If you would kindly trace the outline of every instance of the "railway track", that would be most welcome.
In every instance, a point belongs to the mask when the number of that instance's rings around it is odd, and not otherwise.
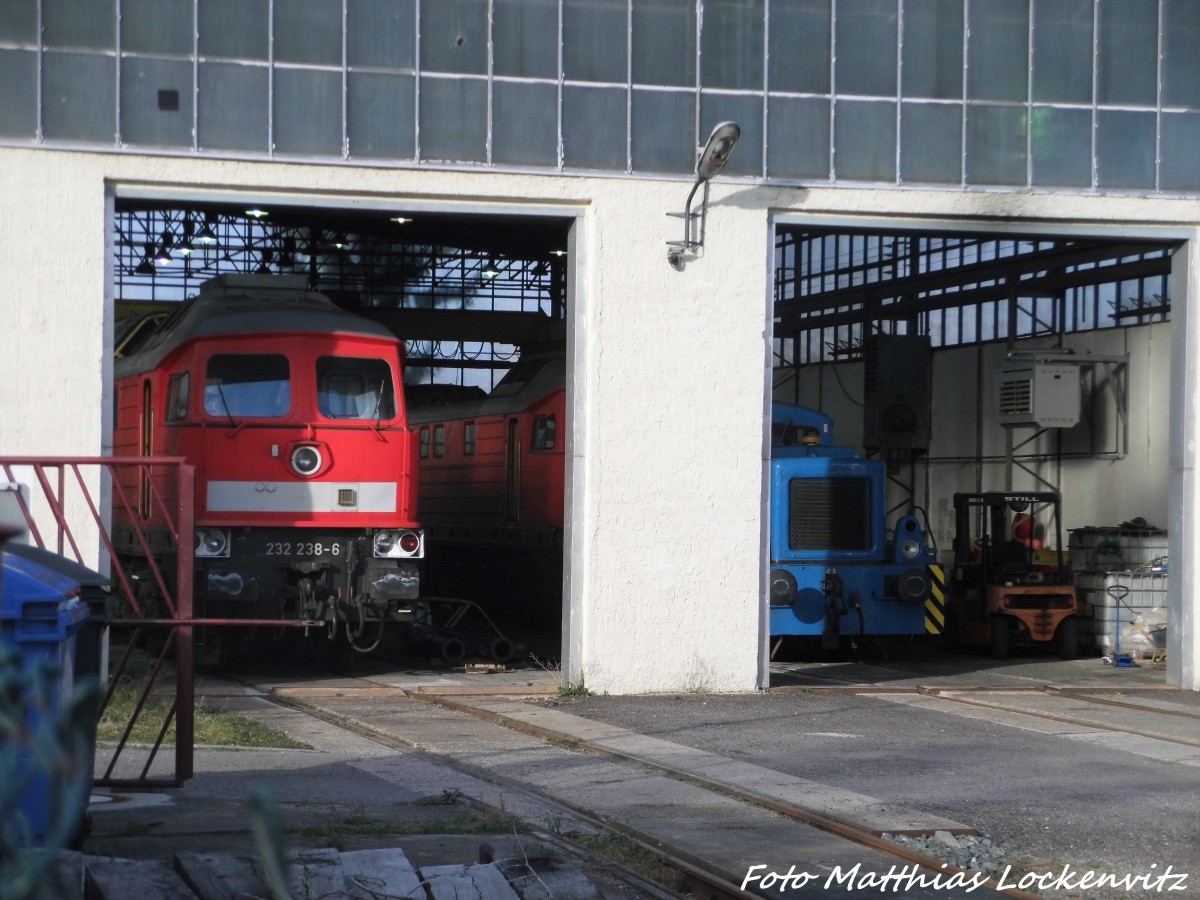
[[[965,706],[989,709],[1087,728],[1135,735],[1191,747],[1200,747],[1200,707],[1154,702],[1154,694],[1178,696],[1178,692],[1165,689],[1138,687],[1067,687],[1052,685],[970,687],[917,685],[903,686],[843,685],[780,686],[771,690],[782,693],[794,691],[817,693],[895,696],[929,696]]]
[[[884,859],[898,870],[924,873],[928,884],[959,886],[973,883],[979,886],[969,896],[987,895],[986,887],[1003,894],[1032,900],[1035,895],[987,880],[985,876],[955,868],[940,860],[881,837],[879,830],[823,809],[784,799],[719,778],[702,769],[667,763],[653,754],[617,749],[611,743],[591,740],[556,729],[546,727],[489,709],[485,698],[465,696],[457,690],[448,695],[432,690],[383,689],[379,683],[364,680],[363,688],[382,700],[381,691],[404,696],[539,739],[558,749],[578,750],[591,758],[614,760],[636,779],[649,770],[692,788],[814,829],[869,854],[871,860]],[[686,885],[687,896],[709,900],[779,895],[743,890],[742,885],[695,855],[694,848],[675,848],[629,823],[604,815],[561,796],[542,795],[543,799],[564,807],[575,817],[615,835],[654,856],[660,865],[675,873],[674,883]],[[292,695],[283,699],[288,705],[386,744],[427,753],[434,752],[420,740],[366,723],[358,716],[340,714],[327,700]],[[932,834],[935,830],[974,835],[970,827],[941,822],[909,830],[909,834]],[[501,784],[502,777],[439,755],[438,761]],[[527,782],[509,782],[504,787],[539,792]],[[494,702],[515,703],[510,697]],[[595,852],[595,845],[579,847]]]
[[[738,885],[720,878],[688,861],[649,843],[610,822],[603,821],[578,808],[569,808],[563,805],[564,811],[602,832],[609,832],[656,859],[661,866],[673,873],[676,890],[680,889],[683,896],[706,900],[746,900],[760,896],[742,890]],[[332,712],[316,703],[293,695],[285,698],[276,696],[276,701],[333,725],[388,746],[408,752],[417,751],[442,764],[457,768],[472,776],[481,776],[480,771],[456,765],[389,732]],[[619,871],[622,878],[631,886],[644,892],[647,897],[667,898],[677,894],[612,856],[604,856],[606,864]],[[599,852],[595,842],[583,842],[561,833],[552,834],[543,832],[537,835],[542,840],[569,845],[576,851],[595,855]],[[423,700],[436,701],[434,697],[371,683],[359,690],[369,691],[377,700],[389,696],[417,696]],[[527,790],[527,786],[511,783],[504,787]],[[453,708],[459,705],[448,702],[440,705]],[[563,804],[549,798],[541,798],[557,805]],[[460,711],[473,714],[465,705]],[[482,775],[489,780],[494,780],[494,776]]]
[[[1191,695],[1164,688],[1139,686],[1070,687],[1049,685],[1022,687],[939,687],[921,686],[881,689],[857,685],[826,688],[823,693],[883,694],[895,700],[908,696],[919,701],[929,698],[972,712],[971,717],[991,717],[1003,724],[1077,737],[1082,734],[1100,743],[1125,735],[1146,739],[1147,750],[1135,750],[1126,738],[1120,747],[1158,759],[1194,766],[1200,765],[1200,757],[1190,749],[1200,747],[1200,706]],[[943,865],[939,860],[908,851],[880,838],[878,829],[867,828],[802,804],[789,803],[716,780],[701,771],[670,765],[648,754],[614,750],[611,742],[567,739],[578,750],[619,756],[629,763],[654,768],[676,779],[690,781],[743,802],[754,804],[908,863],[935,869]],[[553,740],[564,741],[564,734],[487,711],[469,699],[441,697],[433,702]],[[1020,890],[1004,889],[1013,896],[1033,896]],[[990,887],[1010,888],[992,881]]]
[[[958,871],[942,861],[881,838],[881,832],[932,835],[933,827],[909,830],[864,826],[852,813],[844,816],[782,796],[765,782],[752,789],[689,762],[645,751],[633,739],[625,746],[604,736],[621,730],[594,720],[601,737],[541,723],[548,706],[526,702],[535,689],[454,686],[443,688],[397,683],[390,674],[354,679],[354,687],[295,692],[286,703],[390,745],[431,754],[438,762],[511,789],[526,791],[559,805],[573,816],[653,855],[662,866],[678,875],[674,883],[686,883],[691,897],[719,900],[768,895],[744,890],[728,864],[723,868],[695,854],[695,846],[674,845],[630,819],[613,816],[521,778],[512,780],[440,747],[428,746],[422,738],[379,725],[366,710],[368,699],[406,698],[535,738],[544,751],[580,751],[589,760],[609,760],[631,771],[649,772],[744,807],[752,807],[892,860],[897,867],[912,866],[947,877]],[[954,683],[957,679],[902,672],[875,673],[882,683],[839,681],[840,672],[825,680],[809,669],[805,684],[773,688],[771,693],[801,692],[822,695],[862,695],[1056,736],[1064,736],[1135,753],[1134,745],[1152,745],[1151,758],[1191,766],[1199,766],[1200,703],[1160,685],[1140,683],[1078,685],[1034,683],[1017,673],[1003,675],[1004,681],[988,684]],[[990,883],[991,890],[1019,897],[1036,896],[1012,886],[1012,878],[1006,884]],[[360,709],[338,712],[338,697],[361,697]],[[625,734],[653,742],[637,724]],[[973,834],[973,828],[936,827],[960,834]],[[718,757],[721,765],[741,764],[736,756]],[[886,677],[906,678],[906,684],[886,683]],[[542,693],[553,697],[554,688],[546,683]],[[969,896],[986,896],[987,890],[974,890]],[[597,848],[579,845],[593,854]]]

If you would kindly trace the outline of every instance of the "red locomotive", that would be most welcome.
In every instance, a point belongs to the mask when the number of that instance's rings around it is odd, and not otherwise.
[[[161,323],[130,341],[115,364],[115,455],[180,456],[195,466],[195,615],[199,618],[325,622],[332,637],[340,628],[353,648],[365,653],[377,647],[386,622],[408,622],[420,614],[418,561],[424,557],[424,535],[416,520],[417,435],[408,427],[401,386],[404,362],[403,343],[381,326],[342,310],[324,296],[306,291],[302,279],[279,276],[226,276],[209,282]],[[172,548],[145,483],[120,485],[133,498],[156,555],[171,564]],[[129,523],[114,510],[114,547],[136,571],[147,566]]]
[[[562,543],[564,518],[565,406],[565,358],[560,348],[527,352],[487,396],[477,389],[448,389],[443,386],[408,386],[410,419],[419,436],[419,512],[430,542],[434,592],[471,597],[495,611],[502,600],[505,619],[547,624],[560,612]]]

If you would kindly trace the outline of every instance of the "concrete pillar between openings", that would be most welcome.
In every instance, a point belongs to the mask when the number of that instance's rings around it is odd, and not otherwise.
[[[1170,391],[1170,429],[1169,556],[1171,564],[1167,646],[1167,681],[1169,685],[1200,691],[1200,233],[1199,229],[1174,255],[1172,270],[1172,373]]]

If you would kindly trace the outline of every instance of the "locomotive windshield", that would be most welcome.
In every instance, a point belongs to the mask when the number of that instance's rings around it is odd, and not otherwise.
[[[395,397],[391,369],[386,361],[379,359],[324,356],[317,360],[318,407],[320,414],[328,418],[372,420],[392,419],[395,415]]]
[[[204,400],[205,414],[233,419],[244,417],[278,418],[287,414],[291,405],[291,394],[288,359],[284,356],[272,354],[225,354],[212,356],[207,364]]]

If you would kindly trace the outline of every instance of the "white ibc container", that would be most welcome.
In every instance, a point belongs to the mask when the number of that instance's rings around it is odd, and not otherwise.
[[[1121,570],[1132,570],[1161,561],[1165,561],[1168,555],[1168,531],[1156,529],[1130,529],[1119,527],[1088,527],[1070,530],[1068,544],[1070,564],[1074,572],[1103,572]]]
[[[1112,649],[1118,620],[1120,622],[1122,650],[1132,650],[1140,638],[1131,625],[1139,614],[1144,613],[1157,618],[1159,611],[1168,606],[1169,575],[1165,573],[1105,572],[1077,572],[1074,579],[1081,608],[1081,634],[1091,634],[1093,646],[1106,651]]]

